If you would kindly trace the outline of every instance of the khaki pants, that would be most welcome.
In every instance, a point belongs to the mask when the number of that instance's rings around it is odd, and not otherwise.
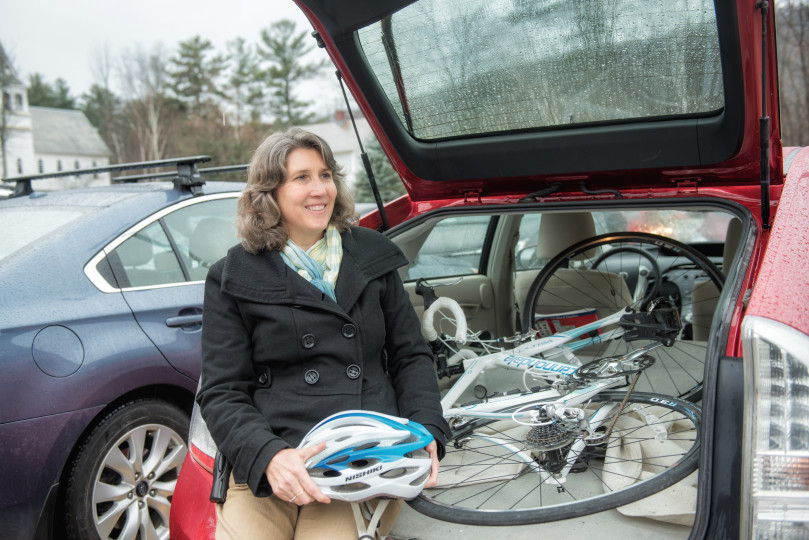
[[[216,540],[319,540],[327,538],[331,540],[356,540],[359,536],[351,505],[345,502],[333,500],[329,505],[316,502],[301,506],[281,500],[275,496],[265,497],[255,497],[247,485],[234,483],[231,475],[226,502],[216,506],[217,519]],[[395,500],[390,502],[383,515],[377,531],[378,536],[384,536],[390,531],[401,509],[402,500]]]

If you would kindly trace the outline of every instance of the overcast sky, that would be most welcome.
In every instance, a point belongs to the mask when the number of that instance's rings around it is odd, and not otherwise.
[[[0,40],[14,64],[22,81],[27,83],[30,74],[39,73],[51,84],[59,77],[67,81],[72,96],[78,97],[95,83],[93,58],[106,49],[113,60],[132,50],[150,51],[161,42],[169,55],[174,55],[178,43],[198,35],[211,41],[218,52],[225,52],[225,43],[241,36],[251,43],[257,43],[261,31],[275,21],[286,18],[296,22],[300,30],[312,31],[309,23],[293,0],[142,0],[125,2],[120,0],[0,0]],[[327,69],[325,80],[319,84],[322,93],[310,84],[306,90],[308,97],[322,96],[318,109],[339,107],[339,88]],[[313,58],[327,58],[325,51],[318,49]]]

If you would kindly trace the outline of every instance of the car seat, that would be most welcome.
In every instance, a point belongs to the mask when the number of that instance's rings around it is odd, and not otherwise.
[[[692,319],[693,339],[697,341],[707,341],[720,293],[715,284],[711,280],[697,284],[692,291]],[[722,271],[726,278],[734,259],[741,239],[742,223],[738,218],[732,218],[728,225],[723,251]]]

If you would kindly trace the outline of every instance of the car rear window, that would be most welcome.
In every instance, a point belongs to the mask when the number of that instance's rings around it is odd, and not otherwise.
[[[416,139],[431,140],[491,133],[553,128],[573,125],[638,121],[671,117],[708,115],[725,106],[714,3],[708,0],[583,0],[560,2],[517,0],[421,0],[358,32],[359,40],[371,69],[403,125]]]
[[[16,252],[32,244],[42,237],[50,234],[85,214],[91,210],[76,207],[66,208],[37,208],[26,207],[22,208],[4,208],[0,209],[0,260],[4,259]]]

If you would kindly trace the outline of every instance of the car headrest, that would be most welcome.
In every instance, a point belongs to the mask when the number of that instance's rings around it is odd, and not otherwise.
[[[229,248],[238,242],[235,226],[227,220],[219,218],[205,218],[198,223],[189,240],[189,254],[191,258],[197,261],[203,266],[208,267],[226,255]]]
[[[152,260],[153,254],[153,247],[151,241],[147,238],[142,237],[137,234],[128,239],[115,250],[121,261],[122,265],[126,268],[130,268],[140,266],[148,263]]]
[[[585,212],[576,212],[574,213],[546,213],[542,215],[540,222],[536,257],[541,260],[550,260],[563,250],[576,243],[596,235],[595,224],[591,213]]]

